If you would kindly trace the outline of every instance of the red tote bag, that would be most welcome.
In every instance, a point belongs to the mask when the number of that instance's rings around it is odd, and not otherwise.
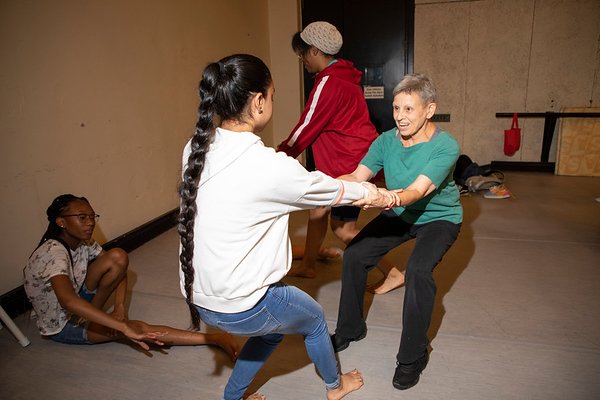
[[[521,135],[521,131],[518,126],[518,122],[517,113],[514,113],[512,121],[511,128],[504,130],[504,151],[505,155],[510,156],[514,155],[518,151],[520,147]]]

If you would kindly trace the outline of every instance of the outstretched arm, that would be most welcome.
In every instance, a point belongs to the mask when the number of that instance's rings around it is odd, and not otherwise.
[[[355,170],[350,174],[342,175],[337,179],[354,182],[362,182],[363,185],[369,189],[369,196],[354,202],[353,205],[365,208],[371,208],[375,207],[380,208],[392,208],[399,200],[398,195],[396,192],[381,188],[377,188],[375,185],[368,182],[374,175],[372,171],[367,167],[365,165],[359,164]]]
[[[144,332],[135,323],[128,321],[120,321],[107,314],[84,300],[76,294],[69,279],[66,275],[57,275],[50,278],[51,285],[61,306],[71,313],[84,318],[89,321],[120,332],[145,350],[149,350],[149,346],[144,342],[146,341],[162,345],[161,337],[165,335],[165,332],[157,331]]]
[[[419,175],[414,182],[410,184],[407,188],[403,189],[394,190],[392,191],[398,194],[399,200],[394,206],[407,206],[425,197],[435,190],[437,188],[428,177],[424,175]]]
[[[397,189],[389,191],[380,188],[376,189],[381,192],[385,196],[393,196],[393,200],[390,199],[391,203],[385,206],[380,200],[375,201],[367,199],[358,200],[352,204],[366,209],[374,207],[388,208],[402,206],[407,206],[423,198],[435,190],[436,187],[428,177],[424,175],[419,175],[416,180],[405,189]],[[385,199],[389,199],[389,197],[384,197]]]
[[[145,350],[149,350],[148,342],[160,345],[215,345],[222,348],[234,362],[241,348],[236,340],[229,333],[206,333],[179,329],[162,325],[151,325],[143,321],[129,320],[119,320],[92,305],[77,295],[73,289],[69,278],[65,275],[58,275],[51,278],[52,286],[60,303],[66,310],[91,322],[88,329],[88,339],[94,343],[98,343],[116,340],[124,336],[131,340]]]
[[[352,173],[340,176],[336,179],[338,179],[355,182],[366,182],[370,180],[374,175],[372,171],[367,167],[365,165],[359,164],[355,170]]]

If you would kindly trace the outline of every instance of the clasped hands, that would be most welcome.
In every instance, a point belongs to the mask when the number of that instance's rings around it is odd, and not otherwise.
[[[360,207],[364,209],[373,208],[382,208],[387,209],[401,205],[401,200],[399,195],[404,189],[398,189],[391,191],[384,188],[379,188],[375,185],[369,182],[363,182],[362,185],[368,189],[369,193],[367,197],[353,202],[352,205]]]

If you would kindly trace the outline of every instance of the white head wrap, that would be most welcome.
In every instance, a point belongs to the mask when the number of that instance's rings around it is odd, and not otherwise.
[[[342,36],[335,26],[327,22],[321,21],[309,23],[309,25],[299,34],[303,41],[310,45],[315,47],[324,53],[330,55],[334,55],[338,53],[342,46],[343,42]]]

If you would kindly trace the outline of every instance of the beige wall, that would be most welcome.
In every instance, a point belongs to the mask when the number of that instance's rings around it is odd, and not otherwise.
[[[285,35],[291,35],[297,28],[296,1],[240,0],[126,0],[0,0],[0,53],[3,59],[0,74],[0,158],[3,164],[0,170],[2,239],[0,262],[0,295],[22,284],[22,267],[46,228],[45,209],[56,195],[67,192],[87,196],[101,217],[95,236],[101,242],[114,238],[176,207],[181,151],[195,124],[198,80],[206,63],[236,52],[252,53],[269,62],[271,52],[280,52],[271,37],[284,36],[276,30],[286,28]],[[291,87],[288,91],[293,92],[293,79],[299,85],[297,71],[290,71],[291,81],[286,76],[286,60],[278,62],[276,78]],[[269,21],[293,21],[293,26],[285,27],[278,23],[275,29],[269,29]],[[266,142],[274,142],[272,129],[269,125],[264,133]],[[294,93],[290,109],[298,110],[298,96]],[[283,54],[293,56],[287,43]]]
[[[299,26],[298,0],[88,0],[0,0],[0,106],[3,113],[0,119],[0,169],[2,241],[0,260],[0,295],[22,284],[21,268],[46,227],[45,208],[56,195],[68,192],[87,196],[102,217],[95,236],[101,242],[112,239],[176,207],[182,146],[191,134],[196,116],[198,79],[205,64],[235,52],[250,52],[264,59],[271,67],[276,87],[275,116],[262,135],[267,145],[276,145],[286,136],[297,121],[302,108],[301,68],[288,43]],[[461,141],[464,152],[480,163],[505,159],[502,153],[502,133],[510,121],[495,118],[495,112],[559,110],[564,107],[597,105],[600,101],[600,22],[600,3],[596,0],[491,0],[464,1],[416,0],[415,33],[415,71],[430,73],[440,90],[439,112],[452,114],[452,121],[443,125]],[[512,160],[538,161],[543,121],[523,120],[524,147]]]
[[[303,109],[303,100],[300,82],[302,74],[302,68],[301,64],[291,48],[291,39],[294,33],[300,29],[299,6],[295,0],[269,0],[269,42],[271,58],[269,63],[275,86],[275,92],[274,113],[272,122],[273,134],[271,139],[264,138],[266,144],[275,147],[288,136],[298,121]]]
[[[481,164],[494,160],[539,161],[544,119],[521,119],[522,149],[512,157],[504,156],[502,150],[503,130],[510,126],[510,119],[494,118],[497,112],[531,112],[560,111],[562,107],[587,107],[600,104],[600,0],[496,0],[450,1],[416,0],[415,33],[415,71],[430,74],[440,89],[439,113],[451,113],[451,123],[440,124],[461,141],[464,152]],[[553,150],[551,160],[556,157]]]

